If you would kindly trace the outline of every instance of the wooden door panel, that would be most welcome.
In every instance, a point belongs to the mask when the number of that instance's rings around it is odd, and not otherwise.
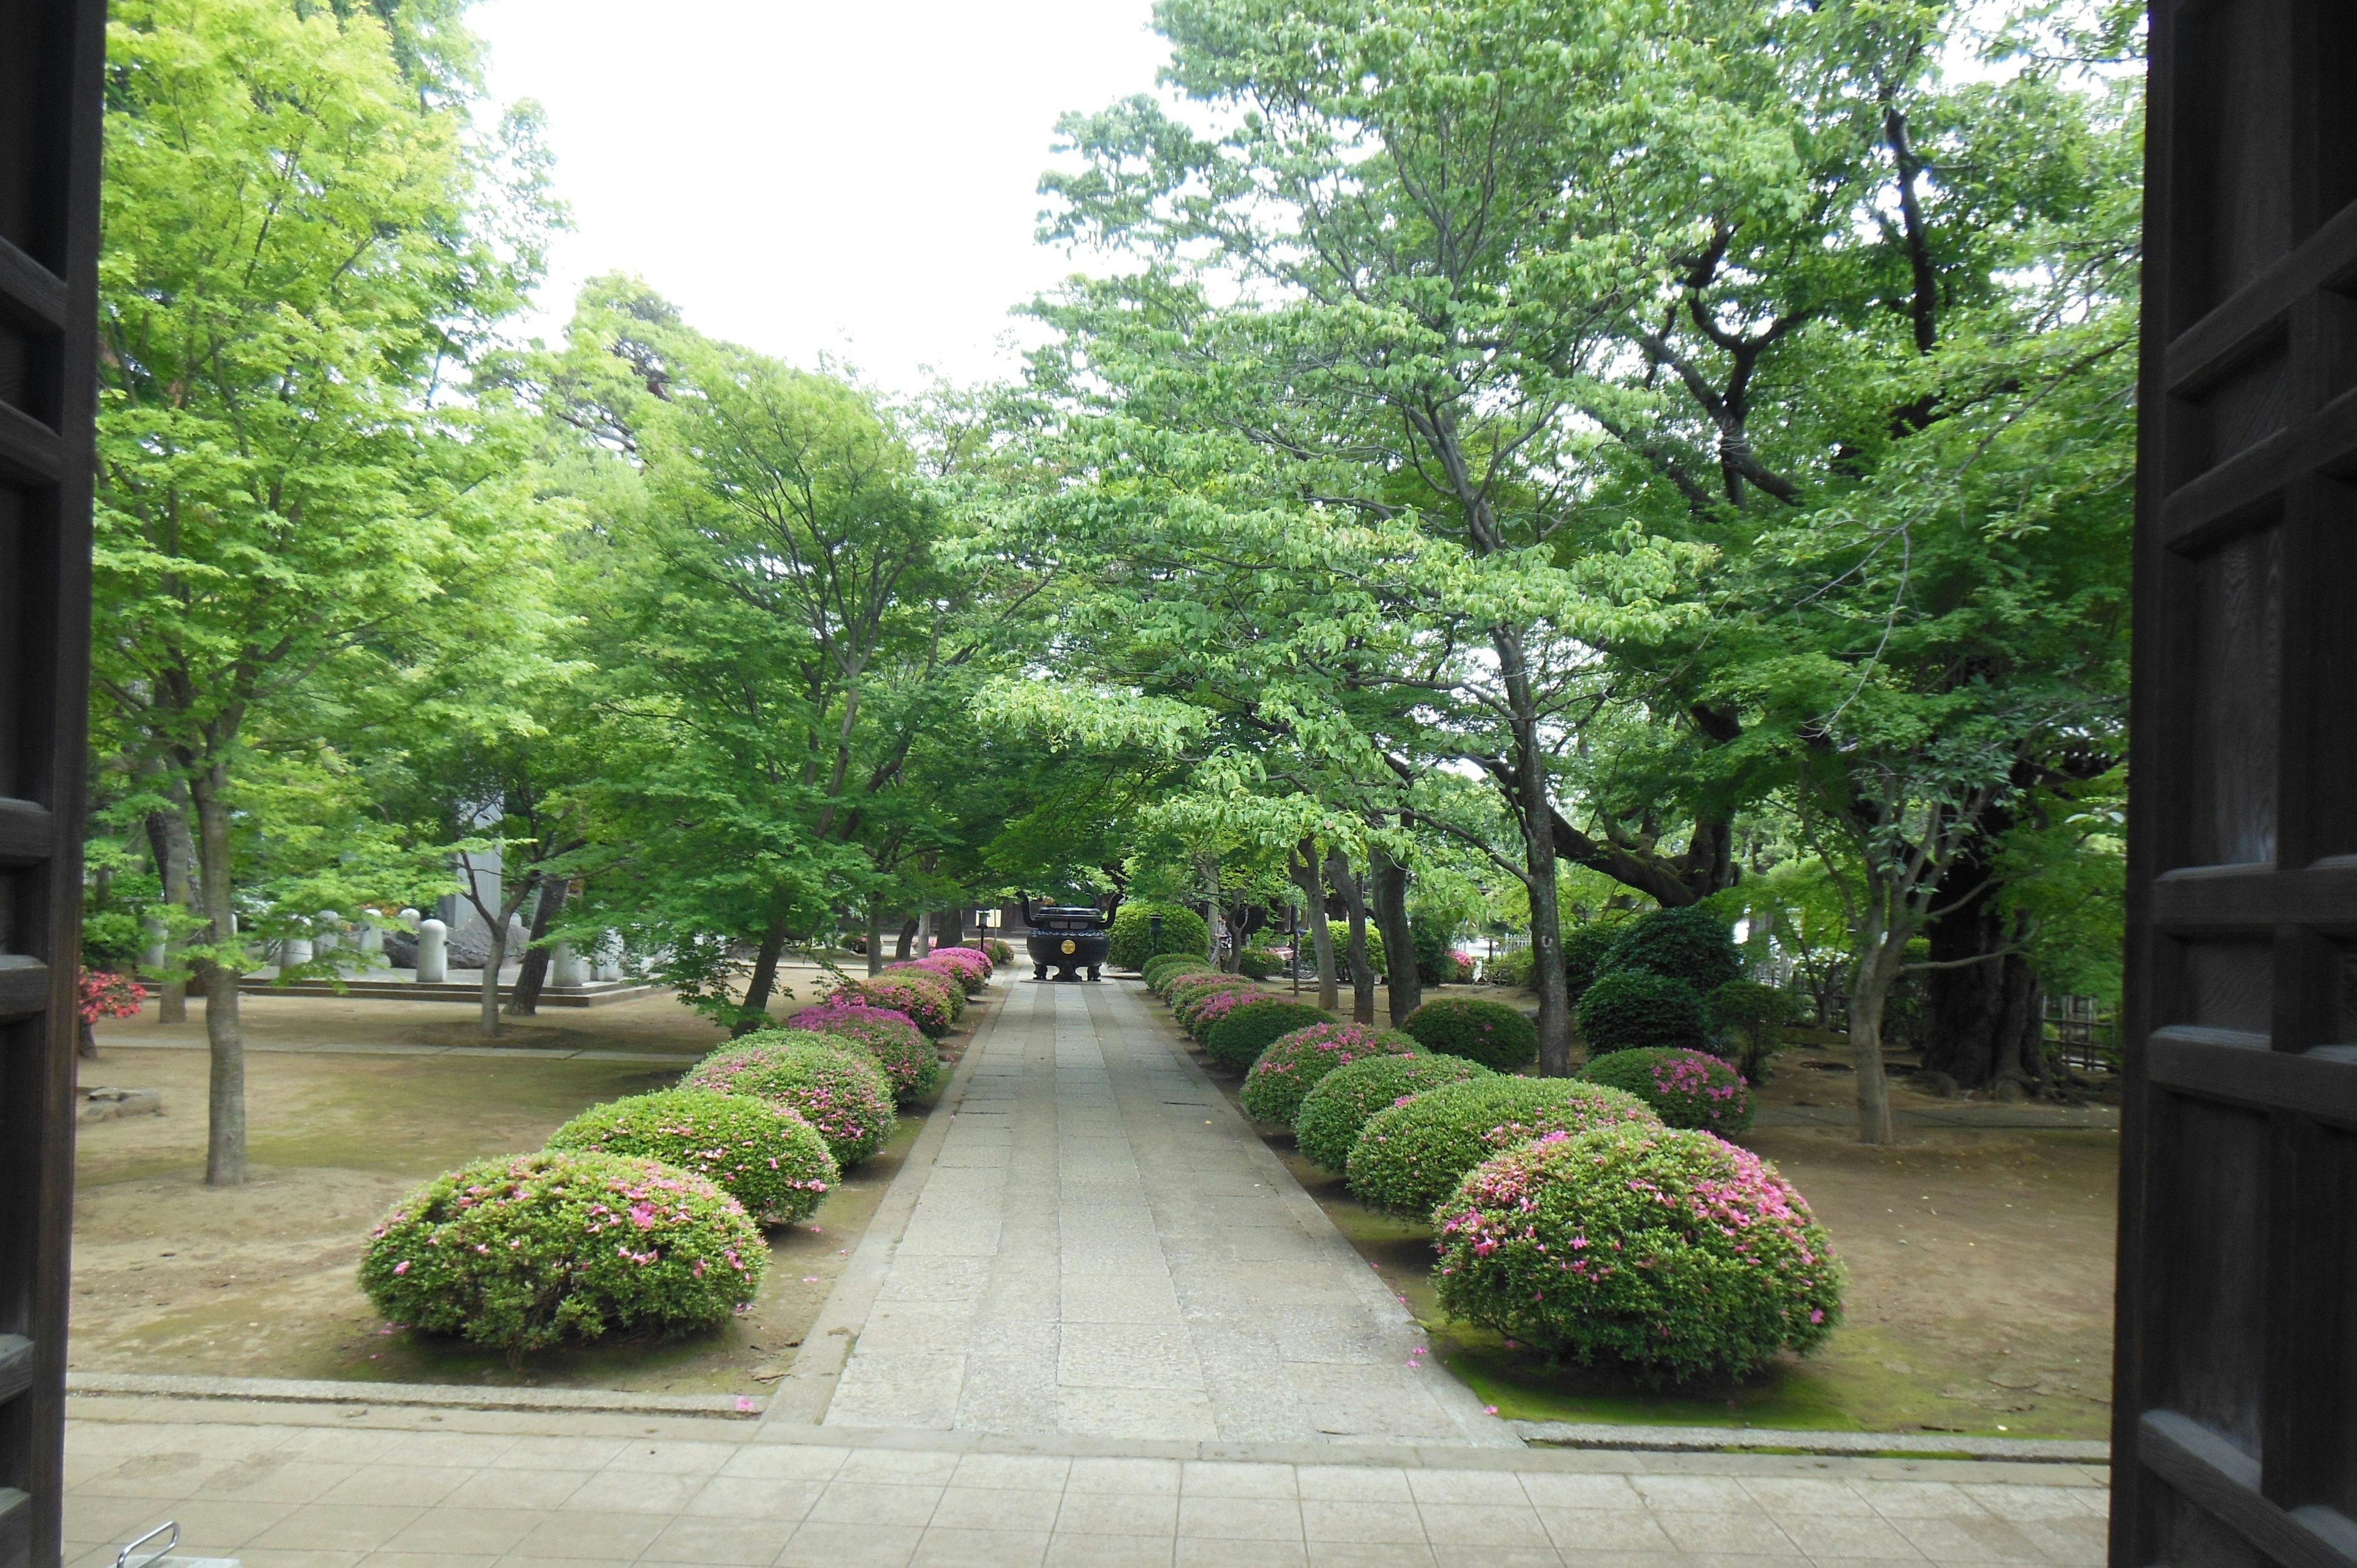
[[[70,1212],[74,1016],[81,894],[80,853],[89,637],[89,542],[102,6],[94,0],[0,0],[0,1568],[58,1563],[61,1548],[62,1435]]]
[[[2125,1134],[2112,1562],[2125,1568],[2168,1563],[2357,1568],[2357,9],[2344,0],[2161,0],[2154,6],[2139,476],[2127,1008],[2129,1097]]]

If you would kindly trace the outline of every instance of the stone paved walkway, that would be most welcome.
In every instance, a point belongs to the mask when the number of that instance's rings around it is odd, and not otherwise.
[[[1420,1366],[1425,1339],[1412,1319],[1224,1099],[1183,1054],[1168,1023],[1148,1013],[1135,984],[1014,983],[948,1092],[944,1132],[930,1164],[913,1157],[900,1182],[919,1185],[899,1232],[881,1215],[863,1251],[889,1257],[863,1320],[834,1323],[855,1344],[823,1413],[824,1425],[1156,1439],[1438,1442],[1512,1447],[1518,1440],[1443,1369]]]

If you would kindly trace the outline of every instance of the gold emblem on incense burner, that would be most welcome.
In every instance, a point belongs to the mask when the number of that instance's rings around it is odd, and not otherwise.
[[[1072,940],[1068,938],[1060,944],[1060,951],[1068,956],[1077,951],[1077,943]]]

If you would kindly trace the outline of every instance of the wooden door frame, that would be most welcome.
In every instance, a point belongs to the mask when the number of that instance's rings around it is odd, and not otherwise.
[[[0,1188],[10,1199],[0,1207],[0,1568],[58,1563],[62,1551],[63,1430],[71,1206],[83,806],[90,632],[90,556],[103,16],[102,0],[0,0]]]

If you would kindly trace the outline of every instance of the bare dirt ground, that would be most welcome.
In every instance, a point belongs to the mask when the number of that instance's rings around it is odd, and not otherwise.
[[[113,1372],[500,1383],[759,1394],[791,1360],[922,1122],[924,1107],[903,1109],[900,1136],[849,1176],[807,1223],[770,1232],[770,1268],[753,1313],[711,1333],[667,1340],[612,1341],[537,1357],[519,1377],[498,1354],[387,1327],[354,1283],[370,1227],[415,1183],[471,1159],[537,1148],[554,1128],[592,1103],[673,1083],[674,1067],[582,1059],[253,1049],[246,1058],[252,1181],[231,1190],[203,1186],[207,1054],[163,1043],[202,1040],[200,1002],[188,1026],[123,1019],[100,1033],[101,1058],[81,1063],[82,1082],[162,1090],[165,1113],[85,1125],[78,1141],[71,1367]],[[254,1045],[475,1045],[472,1009],[449,1004],[247,997],[248,1040]],[[666,997],[517,1021],[499,1045],[697,1055],[724,1036]]]
[[[2099,1438],[2108,1430],[2118,1140],[2113,1130],[1901,1128],[1897,1145],[1864,1147],[1846,1127],[1766,1126],[1739,1140],[1773,1162],[1806,1197],[1851,1273],[1846,1324],[1827,1348],[1739,1387],[1649,1391],[1617,1374],[1555,1367],[1487,1331],[1440,1317],[1430,1282],[1431,1246],[1426,1227],[1368,1210],[1337,1179],[1298,1157],[1286,1133],[1264,1127],[1268,1142],[1347,1235],[1435,1334],[1435,1351],[1505,1416],[1519,1419],[1685,1423]],[[1839,1061],[1840,1051],[1811,1043],[1783,1053],[1760,1099],[1765,1106],[1846,1107],[1855,1102],[1849,1075],[1809,1064]],[[1893,1085],[1896,1108],[1954,1112],[1960,1104]],[[1444,993],[1517,1000],[1514,992],[1453,986]],[[1232,1096],[1241,1080],[1203,1062]]]

